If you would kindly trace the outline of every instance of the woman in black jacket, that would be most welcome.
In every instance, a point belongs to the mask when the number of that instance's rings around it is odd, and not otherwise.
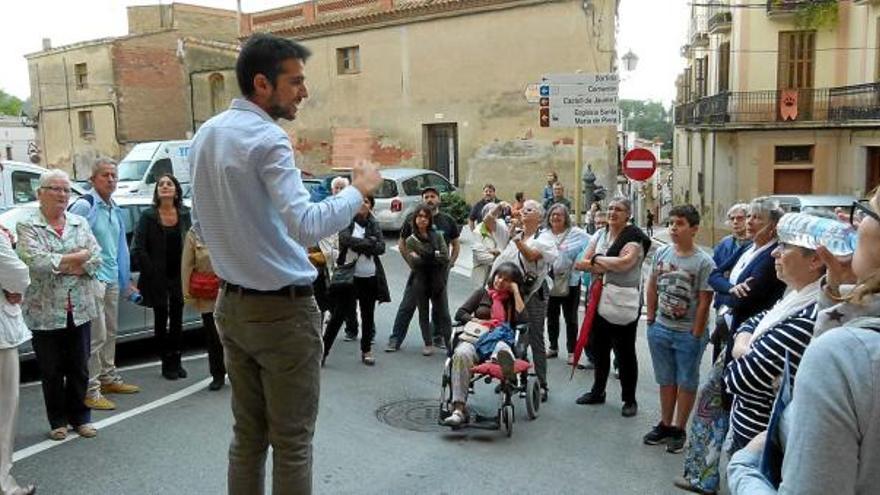
[[[411,235],[405,240],[413,273],[413,284],[411,288],[415,293],[419,315],[419,322],[425,347],[421,353],[425,356],[429,356],[433,353],[432,344],[432,331],[430,321],[431,313],[430,308],[445,308],[445,288],[449,263],[449,250],[442,234],[433,227],[433,211],[427,206],[423,204],[417,207],[412,215]],[[451,323],[448,313],[436,312],[434,325],[442,329],[451,329]],[[449,334],[443,336],[446,345],[449,346]]]
[[[362,333],[361,340],[361,361],[367,365],[375,365],[375,359],[371,351],[375,332],[374,311],[377,302],[390,302],[390,294],[380,256],[386,251],[381,229],[371,212],[376,200],[371,196],[366,196],[360,209],[351,224],[339,233],[339,247],[340,251],[337,263],[337,271],[347,265],[354,264],[353,287],[331,288],[331,297],[334,306],[324,334],[324,353],[322,364],[324,363],[342,324],[355,316],[356,306],[360,307]]]
[[[183,298],[181,282],[181,264],[184,238],[191,225],[190,211],[182,203],[182,189],[177,179],[168,172],[159,177],[154,193],[152,206],[142,213],[133,237],[131,255],[139,265],[140,273],[137,286],[142,296],[144,305],[153,308],[155,333],[160,345],[162,362],[162,376],[170,380],[187,377],[187,372],[181,367]]]

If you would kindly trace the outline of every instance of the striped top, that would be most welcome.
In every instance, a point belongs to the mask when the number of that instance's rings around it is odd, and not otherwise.
[[[727,391],[734,396],[731,418],[731,424],[734,434],[735,445],[744,445],[759,433],[767,429],[778,386],[777,382],[783,374],[786,356],[790,355],[790,369],[793,380],[805,349],[811,341],[817,313],[816,304],[813,303],[777,324],[759,337],[746,354],[732,361],[725,370],[724,379]],[[737,333],[746,332],[751,333],[768,311],[767,309],[749,319],[740,326]]]

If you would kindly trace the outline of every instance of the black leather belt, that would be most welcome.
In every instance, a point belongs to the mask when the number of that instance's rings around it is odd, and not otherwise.
[[[292,295],[297,298],[302,297],[308,297],[313,295],[313,290],[312,286],[304,286],[290,285],[274,290],[266,291],[248,288],[224,281],[221,284],[226,292],[231,292],[238,293],[242,295],[265,296],[282,296],[286,297]]]

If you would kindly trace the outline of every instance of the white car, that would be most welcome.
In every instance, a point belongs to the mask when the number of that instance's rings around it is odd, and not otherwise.
[[[430,186],[436,188],[440,194],[456,191],[456,187],[440,174],[431,170],[414,168],[389,168],[380,170],[380,174],[384,180],[374,194],[375,200],[374,214],[377,219],[381,229],[387,231],[399,231],[405,219],[421,201],[421,194],[423,189]]]

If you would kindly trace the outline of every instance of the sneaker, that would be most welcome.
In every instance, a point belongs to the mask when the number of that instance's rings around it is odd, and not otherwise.
[[[427,357],[433,355],[433,350],[432,346],[428,345],[427,345],[425,346],[424,346],[422,351],[422,355]]]
[[[449,426],[460,426],[465,420],[463,412],[458,410],[454,410],[443,422],[444,425]]]
[[[516,379],[514,360],[513,356],[508,352],[505,351],[497,353],[496,360],[500,366],[504,380],[510,383],[514,383]]]
[[[101,383],[101,392],[104,394],[132,394],[140,392],[140,388],[137,386],[118,381],[107,383]]]
[[[551,349],[546,352],[546,358],[548,359],[557,358],[559,353],[557,349]]]
[[[606,398],[604,393],[602,394],[594,394],[591,390],[582,395],[576,399],[576,404],[583,405],[590,405],[601,404],[605,403]]]
[[[48,437],[52,440],[57,441],[61,441],[66,439],[67,435],[67,427],[60,427],[54,429],[49,432]]]
[[[544,386],[541,387],[540,401],[543,403],[547,402],[549,397],[549,391],[548,387]]]
[[[685,491],[696,493],[704,495],[716,495],[717,492],[704,490],[692,484],[686,479],[683,477],[679,477],[673,480],[674,486]]]
[[[77,434],[81,437],[86,438],[94,438],[97,434],[97,430],[90,424],[84,424],[76,427],[75,430]]]
[[[686,441],[686,432],[682,429],[673,427],[670,435],[666,443],[666,452],[668,453],[677,454],[683,451]]]
[[[670,426],[664,425],[661,421],[649,432],[642,438],[645,445],[657,445],[665,443],[674,435],[675,428]]]
[[[400,349],[400,345],[394,338],[390,339],[385,349],[385,352],[395,352],[399,350]]]
[[[368,366],[372,366],[375,365],[375,359],[370,351],[362,354],[362,363]]]
[[[94,397],[88,397],[84,400],[84,404],[89,408],[95,410],[112,410],[116,409],[116,405],[112,401],[101,395]]]
[[[357,334],[354,334],[346,332],[342,340],[348,342],[357,340]]]
[[[621,413],[622,417],[632,417],[636,415],[638,411],[637,403],[633,401],[634,402],[625,402],[622,408]]]

